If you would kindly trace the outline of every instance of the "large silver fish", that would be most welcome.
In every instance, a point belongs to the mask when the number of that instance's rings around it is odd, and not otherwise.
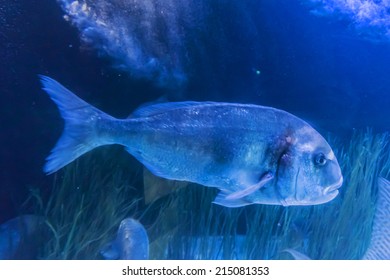
[[[219,188],[220,192],[214,202],[227,207],[237,207],[250,204],[297,205],[310,205],[328,202],[336,197],[343,180],[339,165],[331,148],[323,137],[308,124],[302,120],[284,111],[273,108],[254,105],[208,102],[182,102],[158,104],[140,108],[127,119],[116,119],[83,101],[56,81],[48,77],[41,76],[43,88],[57,105],[65,122],[64,132],[48,158],[44,169],[48,174],[53,173],[85,153],[101,145],[118,144],[125,146],[127,151],[141,162],[154,174],[163,178],[193,182],[206,186]]]

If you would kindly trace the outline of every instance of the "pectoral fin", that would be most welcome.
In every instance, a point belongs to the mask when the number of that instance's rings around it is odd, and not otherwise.
[[[237,200],[249,195],[253,193],[261,188],[267,183],[274,178],[274,177],[271,172],[266,172],[261,178],[259,182],[248,187],[244,189],[230,194],[225,197],[226,200]]]
[[[226,192],[221,191],[217,196],[213,202],[214,203],[223,206],[231,208],[241,207],[252,204],[254,203],[246,201],[243,199],[226,199],[227,195]]]

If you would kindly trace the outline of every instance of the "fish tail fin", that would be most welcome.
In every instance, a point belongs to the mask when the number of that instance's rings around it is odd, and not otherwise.
[[[107,114],[90,105],[78,97],[55,80],[43,75],[39,75],[42,85],[42,89],[47,92],[51,99],[55,102],[59,109],[61,115],[65,122],[64,130],[56,145],[52,150],[50,155],[46,158],[46,163],[44,167],[44,172],[48,174],[52,174],[79,157],[85,153],[103,144],[99,142],[96,136],[96,123],[98,119],[107,118],[111,118]]]

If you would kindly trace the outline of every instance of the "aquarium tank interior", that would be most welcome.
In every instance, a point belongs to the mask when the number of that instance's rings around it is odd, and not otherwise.
[[[386,0],[110,0],[0,0],[0,234],[0,259],[71,260],[151,259],[156,260],[288,260],[300,259],[331,260],[390,259],[390,134],[390,1]]]

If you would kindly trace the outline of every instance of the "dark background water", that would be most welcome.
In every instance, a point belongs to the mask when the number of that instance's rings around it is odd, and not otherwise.
[[[55,78],[92,104],[117,117],[124,117],[141,104],[167,95],[174,100],[205,100],[250,103],[277,107],[288,111],[310,122],[322,133],[331,133],[339,137],[348,136],[354,128],[359,129],[371,127],[378,132],[389,130],[390,86],[390,41],[372,41],[362,38],[349,26],[349,22],[328,17],[316,17],[310,13],[308,7],[297,1],[283,0],[211,1],[206,30],[194,30],[193,40],[187,39],[191,67],[187,67],[188,81],[185,87],[161,87],[148,80],[137,80],[125,73],[111,68],[110,58],[98,56],[94,50],[80,46],[79,31],[63,19],[63,12],[55,0],[0,1],[0,222],[17,215],[30,187],[34,186],[49,190],[53,177],[43,175],[42,168],[45,158],[61,133],[63,124],[56,107],[40,88],[37,74],[44,74]]]

